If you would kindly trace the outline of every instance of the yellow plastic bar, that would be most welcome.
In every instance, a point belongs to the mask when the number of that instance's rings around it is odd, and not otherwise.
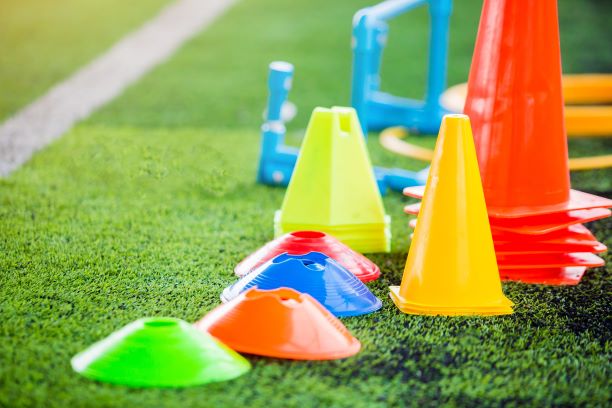
[[[564,99],[566,104],[591,104],[608,103],[612,102],[612,75],[606,74],[578,74],[574,75],[563,75],[563,91]]]
[[[587,157],[574,158],[570,158],[569,161],[570,170],[584,170],[604,168],[612,168],[612,155],[603,155],[599,156]]]
[[[563,91],[566,104],[565,115],[567,133],[569,137],[607,137],[612,136],[612,106],[596,105],[592,104],[601,104],[612,103],[612,74],[577,74],[577,75],[563,75]],[[441,97],[441,103],[447,109],[454,112],[462,112],[467,93],[467,84],[463,83],[450,87]],[[588,106],[572,106],[572,104],[591,104]]]
[[[394,153],[419,160],[428,162],[432,160],[433,154],[433,150],[408,143],[400,139],[408,134],[405,128],[399,127],[391,127],[382,131],[379,138],[381,145],[386,149]],[[603,168],[612,168],[612,155],[597,156],[576,158],[569,159],[569,166],[570,170],[585,170]]]
[[[612,134],[612,106],[565,106],[565,113],[566,129],[568,136],[575,137],[610,137]]]

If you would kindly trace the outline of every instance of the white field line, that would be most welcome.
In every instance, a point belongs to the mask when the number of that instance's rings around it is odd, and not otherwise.
[[[211,23],[238,0],[178,0],[166,8],[136,31],[129,34],[104,53],[63,82],[55,86],[42,96],[0,125],[0,176],[6,176],[30,159],[33,153],[41,149],[66,132],[78,121],[87,117],[97,109],[117,96],[128,86],[157,65],[165,60],[181,45]]]

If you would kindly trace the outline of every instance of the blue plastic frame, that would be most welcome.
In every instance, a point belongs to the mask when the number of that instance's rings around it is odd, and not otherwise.
[[[352,105],[356,109],[366,137],[368,129],[379,129],[389,126],[401,125],[421,133],[434,134],[438,132],[442,117],[446,112],[438,102],[446,86],[449,17],[452,10],[452,0],[389,0],[375,6],[359,10],[353,19],[353,50]],[[422,5],[429,5],[431,20],[427,90],[424,101],[406,99],[379,91],[381,58],[388,31],[387,21]],[[300,150],[283,144],[286,130],[282,115],[282,108],[288,97],[294,70],[291,64],[284,62],[272,62],[270,66],[268,81],[269,95],[266,117],[262,130],[262,139],[257,181],[264,184],[287,187]],[[389,189],[401,192],[405,187],[426,184],[428,168],[417,172],[400,169],[375,167],[374,172],[382,195]]]
[[[449,21],[452,10],[452,0],[389,0],[372,7],[366,8],[357,12],[353,21],[353,68],[351,102],[358,114],[365,134],[370,130],[378,130],[391,126],[404,126],[419,133],[434,134],[438,132],[443,115],[449,113],[440,105],[440,98],[446,87]],[[380,70],[383,50],[388,36],[388,21],[417,7],[428,5],[431,22],[430,27],[428,71],[425,100],[415,100],[396,96],[380,91]]]

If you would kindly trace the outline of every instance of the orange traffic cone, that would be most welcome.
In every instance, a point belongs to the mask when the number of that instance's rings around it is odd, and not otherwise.
[[[499,276],[474,147],[469,118],[464,115],[448,115],[443,118],[426,187],[422,209],[407,259],[401,286],[391,287],[391,298],[402,312],[415,314],[468,315],[495,315],[512,313],[512,302],[503,295]]]
[[[578,284],[586,266],[601,265],[603,261],[594,255],[574,255],[576,248],[569,235],[557,236],[556,255],[545,261],[529,254],[552,246],[542,245],[547,238],[546,234],[557,231],[563,234],[567,232],[567,227],[610,216],[611,200],[570,189],[566,135],[564,125],[558,21],[556,0],[521,1],[517,0],[484,0],[482,13],[468,85],[468,93],[464,110],[473,123],[474,137],[490,222],[494,237],[498,263],[504,271],[501,278],[533,283]],[[527,237],[534,235],[541,237],[541,241],[528,240],[534,247],[525,249],[523,258],[512,248],[512,254],[506,253],[498,243],[498,231],[509,233],[505,237],[514,237],[510,244],[527,242]],[[404,194],[421,198],[423,189],[407,188]],[[597,242],[587,252],[600,252],[603,246]],[[412,205],[405,209],[412,214],[418,212],[418,206]],[[544,264],[565,264],[560,268],[550,269]]]
[[[507,218],[591,208],[612,206],[611,200],[576,191],[570,191],[566,132],[564,127],[561,60],[556,0],[521,1],[517,0],[485,0],[468,83],[468,92],[464,110],[472,122],[476,148],[489,214],[494,217]]]

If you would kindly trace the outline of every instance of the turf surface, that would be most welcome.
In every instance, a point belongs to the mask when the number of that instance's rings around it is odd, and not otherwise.
[[[49,87],[62,80],[82,65],[88,62],[114,43],[127,33],[152,17],[168,0],[125,1],[121,0],[46,0],[1,0],[0,5],[0,76],[0,88],[2,92],[0,99],[0,120],[14,113],[33,99],[43,94]]]
[[[609,405],[611,401],[610,268],[592,269],[578,287],[550,287],[503,284],[507,295],[518,305],[513,316],[486,318],[437,318],[400,315],[388,297],[388,285],[399,283],[408,245],[407,219],[400,210],[408,200],[395,193],[384,198],[387,211],[393,216],[393,253],[370,256],[381,266],[383,277],[368,286],[385,302],[381,313],[343,320],[363,344],[363,352],[347,360],[328,362],[295,362],[249,357],[255,370],[236,381],[182,390],[136,390],[90,382],[74,374],[68,365],[71,355],[140,316],[169,315],[194,321],[218,303],[220,290],[235,279],[231,270],[238,261],[272,237],[272,214],[280,205],[284,191],[254,184],[266,65],[269,60],[283,57],[297,64],[294,99],[301,113],[291,127],[296,141],[313,105],[343,104],[347,99],[350,67],[349,24],[352,13],[367,1],[349,2],[263,0],[258,2],[242,2],[208,30],[98,114],[86,121],[0,184],[0,406],[324,406],[475,405]],[[452,37],[454,65],[450,73],[451,83],[465,80],[478,18],[479,1],[464,1],[454,12]],[[602,3],[588,2],[579,8],[567,1],[561,2],[561,24],[574,13],[579,33],[597,42],[606,35],[606,26],[593,23],[601,19]],[[388,89],[405,85],[405,74],[418,88],[422,67],[403,63],[400,46],[387,58],[401,65],[402,73],[389,69]],[[372,137],[370,146],[375,163],[414,168],[420,166],[383,151]],[[575,183],[578,188],[609,190],[609,173],[586,172]],[[417,18],[405,17],[402,39],[419,38],[423,27]],[[598,153],[610,147],[606,142],[575,142],[571,152]],[[611,245],[609,220],[591,224],[599,239]],[[590,70],[577,60],[581,52],[564,49],[564,63],[581,71]],[[258,14],[258,30],[248,29],[253,16]],[[604,52],[597,63],[612,67]],[[423,138],[418,141],[431,145],[433,138]]]

